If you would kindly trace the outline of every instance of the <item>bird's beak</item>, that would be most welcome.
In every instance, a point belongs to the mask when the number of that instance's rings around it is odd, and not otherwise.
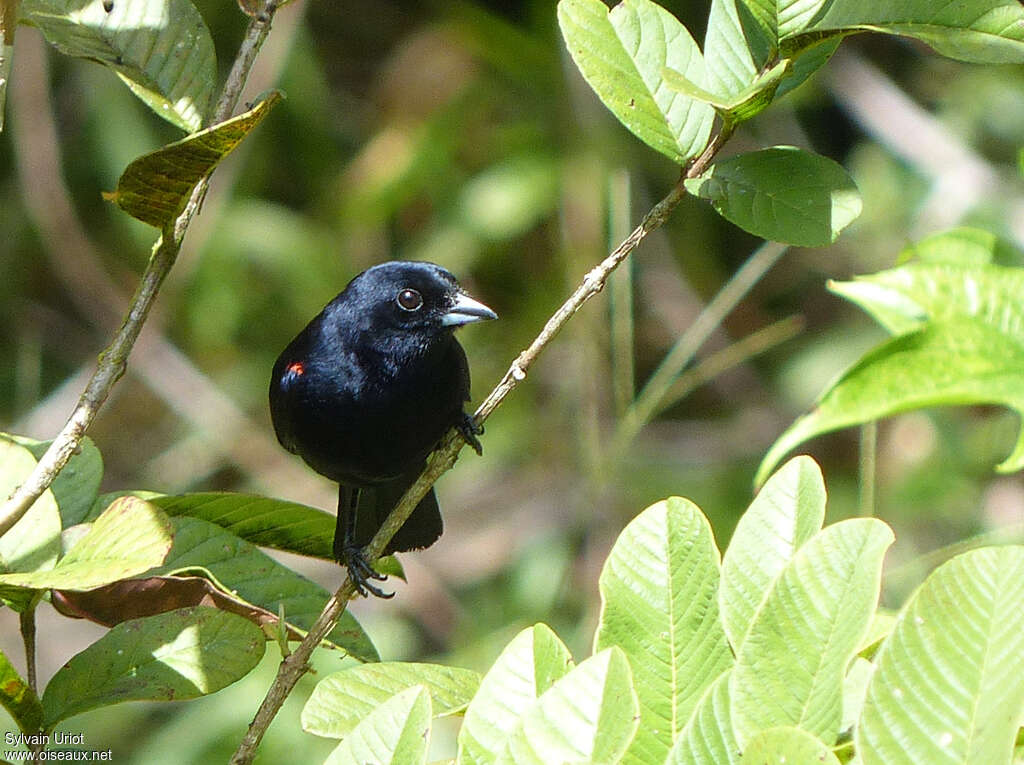
[[[442,325],[455,327],[479,321],[498,319],[497,313],[465,293],[460,291],[456,295],[455,302],[441,318]]]

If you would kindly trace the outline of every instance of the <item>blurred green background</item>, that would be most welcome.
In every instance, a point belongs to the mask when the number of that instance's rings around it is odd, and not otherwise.
[[[218,173],[128,370],[90,434],[106,458],[105,490],[140,488],[176,493],[208,489],[256,492],[334,509],[335,488],[276,445],[265,395],[273,360],[293,335],[360,270],[387,259],[428,259],[448,268],[502,320],[461,332],[473,372],[473,401],[480,401],[580,279],[676,181],[678,169],[631,137],[591,94],[564,52],[552,2],[346,2],[294,2],[279,12],[247,94],[279,86],[288,97]],[[642,507],[671,494],[689,497],[709,516],[722,549],[751,497],[751,476],[765,449],[837,373],[883,336],[870,320],[826,290],[826,281],[885,268],[914,239],[960,224],[980,225],[1016,243],[1024,242],[1024,191],[1016,161],[1024,139],[1024,71],[1019,67],[974,67],[940,58],[916,43],[877,36],[849,39],[827,68],[739,131],[725,153],[784,143],[811,148],[846,165],[864,194],[864,214],[831,248],[790,250],[716,330],[697,361],[784,320],[799,320],[800,332],[781,332],[664,411],[622,452],[609,449],[631,374],[639,385],[758,243],[691,198],[633,254],[614,288],[633,310],[612,312],[607,293],[589,302],[487,424],[484,458],[467,453],[438,486],[447,532],[431,550],[402,557],[410,580],[392,601],[359,601],[351,606],[387,659],[441,658],[482,671],[517,630],[540,620],[552,625],[579,658],[587,654],[598,611],[597,576],[616,534]],[[47,50],[35,30],[21,28],[18,37],[0,156],[0,421],[0,428],[45,440],[61,428],[145,263],[155,233],[101,199],[131,159],[181,136],[137,101],[109,70]],[[897,531],[883,601],[895,606],[946,553],[924,554],[992,529],[1017,537],[1024,518],[1024,482],[991,472],[1012,446],[1018,420],[1001,409],[976,407],[908,414],[879,425],[876,512]],[[86,732],[86,747],[113,750],[116,763],[225,761],[270,682],[274,646],[261,672],[214,696],[186,705],[124,705],[72,719],[65,729]],[[858,512],[858,432],[846,430],[806,445],[826,473],[830,522]],[[266,739],[262,762],[321,758],[332,746],[298,731],[296,714],[315,679],[308,677]],[[41,683],[102,630],[58,617],[44,603],[40,617]],[[246,23],[233,2],[198,1],[226,72]],[[664,2],[702,40],[708,2]],[[338,567],[291,557],[286,562],[333,590],[342,575]],[[0,624],[0,649],[21,661],[16,619],[8,611]],[[633,343],[611,340],[632,315]],[[317,667],[330,672],[340,659],[327,655]],[[437,752],[453,751],[436,728]]]

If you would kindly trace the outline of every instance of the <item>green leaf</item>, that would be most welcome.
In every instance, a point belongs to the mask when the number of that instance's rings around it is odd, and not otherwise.
[[[332,673],[318,683],[303,709],[301,719],[302,728],[307,732],[330,738],[344,738],[377,706],[401,691],[417,686],[425,686],[430,692],[435,717],[458,713],[464,709],[479,687],[480,676],[471,670],[432,664],[405,662],[381,662],[355,666]]]
[[[170,520],[157,508],[145,501],[134,497],[125,497],[114,502],[98,517],[89,530],[51,570],[0,575],[0,585],[42,589],[87,590],[136,575],[162,563],[172,546],[172,532]]]
[[[732,657],[718,613],[719,554],[708,521],[697,507],[686,499],[673,497],[650,506],[625,527],[610,553],[599,579],[602,607],[595,643],[595,652],[614,645],[622,649],[629,659],[642,719],[636,735],[623,761],[631,763],[663,762],[707,686],[732,665]]]
[[[1019,299],[1024,283],[1024,269],[1003,267],[990,263],[996,254],[1013,257],[1017,254],[992,234],[974,229],[957,229],[930,237],[903,251],[900,259],[917,258],[896,268],[857,278],[852,282],[830,282],[830,290],[857,304],[891,333],[901,334],[919,328],[926,320],[980,322],[1006,335],[1011,342],[1024,343],[1024,308]]]
[[[184,609],[120,624],[65,664],[51,679],[42,697],[46,729],[50,730],[60,721],[94,708],[132,700],[184,700],[212,693],[236,681],[252,670],[263,656],[265,641],[262,631],[244,618],[215,609],[201,607]]]
[[[895,629],[882,646],[856,735],[856,747],[864,765],[1006,763],[1010,761],[1024,700],[1024,546],[980,548],[953,558],[930,575],[902,610]]]
[[[632,683],[629,662],[619,648],[612,647],[589,658],[561,678],[536,701],[518,722],[496,762],[502,765],[548,765],[553,762],[590,763],[617,763],[626,750],[637,728],[639,707]]]
[[[813,5],[822,6],[822,10],[807,27],[793,26],[780,33],[781,37],[792,37],[806,32],[809,36],[847,31],[874,31],[910,37],[923,41],[945,56],[973,63],[1024,63],[1024,9],[1018,0],[959,0],[955,2],[937,3],[932,0],[833,0],[824,3],[816,0]],[[794,5],[803,6],[800,2],[794,1]]]
[[[174,544],[163,565],[150,571],[150,575],[169,575],[198,568],[204,570],[224,588],[248,602],[275,614],[283,607],[287,623],[308,631],[330,596],[328,591],[276,561],[249,543],[207,521],[183,516],[174,519]],[[347,609],[327,639],[361,661],[378,661],[379,657],[372,643],[355,618]]]
[[[52,491],[47,489],[18,522],[0,538],[0,570],[7,572],[30,572],[52,568],[60,552],[61,523],[58,508]],[[26,479],[36,465],[36,459],[28,449],[5,436],[0,436],[0,496],[7,497]],[[2,592],[0,597],[18,597],[16,593]]]
[[[101,454],[91,439],[85,435],[79,444],[78,448],[50,486],[58,505],[63,528],[68,528],[81,522],[85,519],[97,496],[103,473],[103,463]],[[17,435],[7,436],[27,448],[38,461],[53,441],[40,441]]]
[[[740,748],[733,731],[729,693],[729,678],[732,670],[727,670],[708,688],[683,731],[677,739],[666,761],[666,765],[738,765]]]
[[[934,322],[917,331],[892,339],[869,352],[830,386],[810,412],[796,420],[771,447],[758,470],[757,480],[761,480],[786,453],[816,435],[928,406],[983,403],[1002,404],[1024,415],[1024,345],[1003,333],[980,322],[959,320]],[[1022,431],[1012,452],[995,470],[1011,473],[1024,467],[1024,435]]]
[[[702,151],[709,139],[714,113],[709,106],[689,99],[664,86],[662,70],[668,66],[699,86],[705,85],[705,67],[700,51],[687,30],[667,11],[649,0],[625,0],[610,11],[601,0],[561,0],[558,5],[558,20],[569,52],[584,78],[609,110],[637,137],[678,164],[682,164]]]
[[[767,763],[814,763],[814,765],[840,765],[840,761],[826,744],[812,735],[800,729],[792,727],[776,727],[759,732],[749,741],[740,760],[741,765],[763,765]]]
[[[377,765],[414,765],[426,762],[432,713],[430,695],[426,687],[418,684],[396,694],[378,706],[352,730],[326,760],[324,765],[363,765],[368,762]]]
[[[666,86],[692,99],[709,104],[727,121],[734,124],[750,119],[764,109],[771,101],[782,79],[793,63],[788,59],[783,59],[770,69],[754,78],[751,83],[732,96],[721,96],[710,93],[686,79],[683,75],[669,68],[665,68],[662,73]]]
[[[824,529],[800,547],[779,576],[767,599],[763,602],[738,653],[730,679],[733,723],[738,741],[744,746],[762,729],[791,725],[811,733],[830,745],[835,743],[841,721],[842,687],[846,669],[867,629],[878,600],[882,558],[893,539],[892,531],[878,519],[862,518],[843,521]]]
[[[297,503],[254,495],[226,492],[204,492],[179,495],[164,495],[154,494],[146,497],[172,517],[183,516],[195,517],[215,524],[252,544],[335,562],[333,540],[336,524],[336,516],[318,509]],[[374,568],[381,573],[405,579],[404,569],[394,556],[385,556],[374,563]],[[100,498],[101,502],[117,495],[106,495]],[[132,492],[141,496],[147,492]]]
[[[107,12],[101,0],[22,0],[22,17],[39,28],[49,42],[65,54],[99,62],[115,71],[134,93],[159,115],[187,132],[199,131],[208,114],[216,81],[217,69],[213,41],[201,16],[189,0],[117,0]]]
[[[0,651],[0,702],[24,734],[35,734],[41,729],[43,718],[43,709],[36,694],[21,677],[4,653]]]
[[[569,671],[573,665],[568,649],[546,625],[538,624],[519,633],[507,646],[481,681],[479,689],[468,706],[458,738],[459,750],[458,759],[463,765],[491,763],[503,749],[509,736],[515,729],[522,716],[544,692]]]
[[[780,146],[731,157],[714,164],[700,176],[684,181],[689,193],[708,200],[721,215],[743,229],[762,238],[803,246],[821,246],[829,244],[861,213],[861,199],[853,181],[841,166],[829,159],[794,148]]]
[[[825,514],[826,492],[820,469],[810,457],[800,456],[791,460],[771,477],[739,520],[722,562],[722,581],[718,595],[724,627],[734,651],[739,652],[754,620],[781,575],[799,548],[821,530]]]
[[[172,517],[185,516],[197,518],[216,524],[227,531],[253,544],[329,560],[334,560],[332,550],[336,519],[334,515],[305,505],[253,495],[219,492],[178,495],[163,495],[150,500]]]
[[[195,186],[205,177],[259,124],[282,97],[278,91],[273,91],[250,110],[226,121],[142,156],[131,162],[119,179],[116,191],[103,195],[137,219],[162,229],[170,225],[183,211]]]
[[[757,474],[760,480],[787,451],[814,435],[925,406],[982,403],[1003,404],[1019,412],[1024,411],[1021,360],[1024,356],[1024,311],[1019,298],[1024,286],[1024,269],[995,266],[990,261],[997,256],[1009,257],[1007,245],[983,231],[957,229],[927,239],[904,253],[918,259],[894,269],[830,285],[832,290],[858,304],[891,332],[902,334],[870,351],[827,389],[811,412],[796,421],[769,450]],[[1024,468],[1024,434],[1020,435],[1013,453],[996,469],[1007,472]]]

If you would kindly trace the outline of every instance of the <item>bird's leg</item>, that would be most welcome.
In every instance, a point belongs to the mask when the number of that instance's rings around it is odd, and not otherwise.
[[[462,412],[461,417],[457,425],[458,430],[468,445],[480,456],[482,456],[482,445],[477,436],[484,434],[484,428],[482,424],[477,424],[473,416],[467,412]]]
[[[385,581],[388,577],[373,569],[363,550],[355,541],[355,531],[360,489],[341,486],[339,492],[338,521],[334,541],[334,555],[339,562],[344,564],[357,591],[363,597],[367,597],[367,593],[386,599],[394,597],[394,592],[389,593],[370,583],[368,580]]]

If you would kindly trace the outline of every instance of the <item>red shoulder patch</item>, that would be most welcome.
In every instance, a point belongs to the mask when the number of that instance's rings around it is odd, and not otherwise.
[[[297,376],[301,376],[305,373],[305,369],[302,362],[293,362],[286,367],[286,372]]]

